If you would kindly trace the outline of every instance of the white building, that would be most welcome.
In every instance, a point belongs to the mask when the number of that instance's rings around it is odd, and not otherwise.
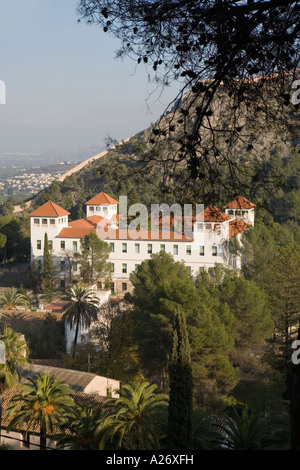
[[[176,218],[170,219],[174,226],[168,230],[163,229],[143,230],[134,233],[130,230],[121,230],[119,225],[118,202],[106,194],[102,192],[86,203],[86,218],[74,221],[69,221],[69,213],[54,203],[48,202],[30,214],[31,222],[31,260],[37,260],[41,267],[43,260],[43,248],[45,232],[60,274],[61,287],[69,280],[65,264],[69,263],[72,274],[79,272],[78,266],[72,259],[72,255],[81,248],[81,240],[87,235],[92,232],[100,234],[99,227],[106,228],[108,235],[102,238],[111,246],[111,252],[109,257],[113,269],[111,290],[118,294],[124,293],[131,288],[129,279],[130,273],[136,269],[137,265],[150,257],[152,253],[157,253],[163,250],[171,254],[176,261],[182,261],[190,268],[192,275],[196,276],[200,269],[206,269],[220,263],[229,268],[240,269],[241,259],[229,251],[229,241],[235,236],[239,238],[248,227],[254,225],[255,205],[240,195],[224,207],[224,212],[212,205],[191,218],[191,231],[187,234],[183,231],[176,231]]]

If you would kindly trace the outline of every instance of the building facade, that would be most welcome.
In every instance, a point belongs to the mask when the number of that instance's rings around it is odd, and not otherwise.
[[[182,230],[183,224],[176,224],[176,217],[170,217],[163,215],[158,222],[158,226],[145,230],[133,230],[127,225],[121,227],[121,218],[127,218],[118,212],[118,201],[102,192],[86,203],[86,218],[74,221],[69,221],[69,212],[50,201],[45,204],[30,214],[31,224],[31,261],[36,261],[41,268],[43,262],[44,238],[47,232],[49,247],[52,251],[54,261],[57,266],[61,287],[65,286],[72,278],[79,274],[79,267],[74,259],[74,253],[79,252],[81,248],[81,240],[90,233],[95,233],[109,244],[111,250],[109,257],[112,266],[111,289],[118,295],[122,294],[131,289],[130,275],[140,263],[150,258],[153,253],[165,251],[173,256],[175,261],[183,261],[190,269],[192,275],[196,276],[200,269],[206,269],[219,263],[230,269],[241,269],[241,259],[229,249],[231,240],[235,237],[240,238],[242,233],[254,224],[255,210],[255,205],[240,195],[224,207],[224,211],[212,206],[206,208],[190,217],[187,224],[189,228],[187,232]],[[169,226],[165,227],[164,218],[168,219]]]

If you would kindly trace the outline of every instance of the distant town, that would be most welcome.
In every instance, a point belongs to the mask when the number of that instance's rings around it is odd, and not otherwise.
[[[67,172],[83,161],[103,150],[103,148],[96,146],[85,149],[80,148],[60,149],[56,149],[51,152],[31,154],[33,153],[0,153],[0,203],[3,203],[7,198],[12,196],[20,202],[25,200],[50,185],[52,181],[58,179]]]
[[[76,165],[76,162],[60,162],[59,164],[48,167],[35,167],[30,170],[22,169],[15,169],[15,175],[11,168],[9,174],[10,175],[0,175],[0,196],[13,196],[17,197],[21,194],[26,197],[37,193],[41,190],[50,185],[53,180],[57,179],[70,169]]]

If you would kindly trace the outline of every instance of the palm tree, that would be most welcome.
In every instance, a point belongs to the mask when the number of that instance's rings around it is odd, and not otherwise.
[[[17,289],[13,287],[9,288],[8,287],[0,297],[0,307],[6,310],[12,310],[16,309],[17,306],[28,307],[30,306],[30,303],[25,294],[19,293]]]
[[[3,364],[0,364],[0,438],[1,436],[1,428],[2,406],[2,398],[4,391],[12,387],[19,378],[18,366],[28,362],[27,353],[27,345],[24,339],[23,335],[16,332],[11,328],[7,327],[3,336],[0,337],[0,339],[4,345],[5,359]]]
[[[227,416],[223,425],[216,425],[217,429],[222,432],[223,430],[223,435],[219,441],[225,448],[232,450],[258,450],[271,449],[280,442],[281,438],[279,429],[276,431],[272,430],[272,421],[259,413],[252,412],[245,406],[240,413],[234,408],[232,413]]]
[[[99,440],[99,447],[102,451],[107,445],[112,445],[119,449],[137,450],[142,449],[158,449],[160,440],[166,435],[168,400],[167,395],[160,393],[155,393],[156,385],[143,382],[142,383],[125,385],[121,390],[118,390],[119,395],[118,399],[109,399],[103,404],[103,408],[108,414],[101,421],[96,431],[96,435]]]
[[[78,339],[79,327],[85,328],[89,328],[92,322],[97,320],[99,310],[100,302],[99,298],[95,296],[92,288],[80,284],[76,284],[68,290],[67,293],[68,302],[62,310],[64,320],[69,324],[71,329],[75,326],[75,334],[73,346],[73,358],[75,355],[76,347]]]
[[[99,406],[95,411],[90,403],[85,407],[76,407],[71,410],[71,412],[64,417],[64,421],[59,425],[60,429],[60,433],[52,437],[57,443],[59,448],[66,446],[71,450],[97,450],[98,446],[95,437],[95,430],[99,423],[102,416],[102,410]]]
[[[40,432],[40,449],[43,450],[46,446],[46,438],[47,432],[52,433],[55,425],[63,418],[63,414],[69,411],[74,404],[72,396],[74,393],[68,385],[59,380],[55,379],[48,374],[38,374],[34,379],[28,378],[29,382],[20,386],[21,393],[12,397],[7,408],[6,415],[12,418],[8,426],[8,430],[19,428],[25,423],[27,431],[38,428]]]

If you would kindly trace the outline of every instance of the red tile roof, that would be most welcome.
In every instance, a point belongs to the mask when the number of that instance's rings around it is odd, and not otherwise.
[[[229,223],[229,238],[230,238],[243,232],[251,225],[249,224],[248,224],[244,221],[240,219],[236,219]]]
[[[103,217],[95,215],[87,218],[69,222],[69,227],[76,228],[96,228],[99,222],[104,219]]]
[[[141,240],[158,241],[165,241],[172,240],[180,242],[181,241],[192,241],[192,238],[189,238],[182,234],[175,232],[162,230],[162,231],[154,230],[156,231],[134,231],[120,230],[111,228],[111,236],[108,236],[107,240],[133,240],[137,239]],[[62,229],[57,238],[82,238],[91,233],[99,233],[96,228],[86,228],[68,227]]]
[[[96,233],[96,229],[94,228],[80,228],[66,227],[61,230],[57,237],[60,238],[83,238],[91,233]]]
[[[118,204],[118,201],[117,201],[103,192],[102,192],[87,202],[86,201],[86,205],[113,205]]]
[[[251,202],[243,196],[239,195],[232,201],[225,206],[225,209],[250,209],[256,207],[254,203]]]
[[[214,206],[210,206],[205,209],[203,214],[199,214],[196,218],[196,221],[198,218],[199,222],[201,220],[205,222],[224,222],[230,219],[230,217],[225,213],[216,207]]]
[[[30,217],[59,217],[68,215],[71,214],[56,204],[50,201],[49,201],[30,214]]]

